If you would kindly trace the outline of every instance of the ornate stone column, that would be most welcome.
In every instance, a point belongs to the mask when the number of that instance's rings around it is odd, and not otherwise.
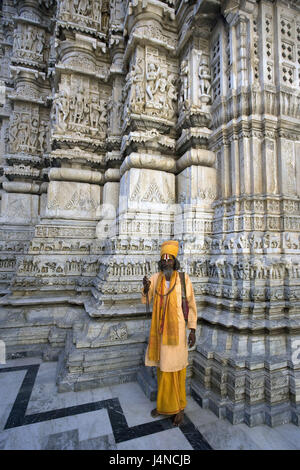
[[[210,53],[210,34],[218,7],[211,4],[207,6],[204,14],[200,5],[191,4],[187,2],[177,2],[176,16],[179,27],[178,35],[179,39],[177,52],[180,62],[179,94],[178,98],[179,116],[177,126],[177,135],[176,150],[178,159],[176,163],[177,211],[175,222],[174,236],[181,242],[181,259],[183,269],[191,275],[198,301],[200,301],[202,289],[202,284],[195,275],[196,264],[203,263],[207,257],[209,244],[211,240],[213,211],[212,204],[217,196],[216,163],[216,157],[209,147],[209,139],[212,133],[212,116],[211,112],[212,96],[212,67]],[[201,262],[198,256],[202,255]]]
[[[100,269],[95,279],[91,298],[85,302],[85,308],[91,318],[83,331],[76,334],[75,347],[68,353],[68,365],[60,381],[60,388],[84,386],[92,381],[87,369],[94,368],[94,383],[111,383],[135,378],[144,358],[144,349],[149,329],[149,319],[145,320],[145,306],[141,305],[140,298],[141,281],[145,274],[149,275],[157,270],[160,242],[173,236],[176,161],[175,152],[175,136],[178,65],[176,57],[176,30],[174,11],[167,3],[152,1],[146,2],[127,2],[121,21],[125,39],[120,36],[117,18],[111,18],[110,48],[112,63],[110,74],[113,86],[110,130],[108,140],[111,147],[106,157],[109,168],[105,174],[105,190],[106,204],[102,210],[107,210],[97,227],[97,239],[95,249],[102,253]],[[72,370],[80,366],[80,373],[72,379]],[[119,136],[123,138],[119,147],[115,144]],[[115,226],[111,216],[116,208]],[[118,110],[122,111],[119,129]],[[113,190],[112,199],[107,191]],[[122,75],[125,71],[125,83]]]
[[[40,222],[35,229],[35,234],[29,250],[29,255],[19,267],[14,285],[15,293],[20,292],[27,278],[32,292],[36,289],[65,297],[66,289],[70,296],[89,291],[99,266],[98,256],[91,253],[91,244],[96,235],[96,225],[99,219],[104,179],[107,129],[107,106],[112,87],[107,83],[109,58],[106,45],[108,30],[107,7],[106,2],[96,2],[95,7],[92,11],[89,2],[77,4],[72,7],[70,2],[63,1],[58,4],[56,15],[55,36],[52,43],[55,63],[47,72],[53,76],[53,97],[51,121],[51,147],[48,163],[51,167],[48,173],[47,199],[44,203]]]
[[[0,215],[2,247],[4,252],[10,252],[9,257],[3,266],[6,279],[8,282],[16,267],[16,256],[19,260],[22,255],[28,251],[29,241],[33,235],[34,227],[39,218],[39,203],[41,187],[43,180],[43,169],[49,150],[49,139],[50,125],[49,121],[50,109],[49,105],[50,83],[46,73],[49,59],[51,26],[51,17],[53,10],[51,1],[47,6],[42,1],[38,3],[27,0],[19,0],[11,9],[6,3],[3,7],[6,18],[3,24],[7,47],[11,49],[10,59],[3,65],[4,79],[2,83],[3,95],[7,109],[10,115],[9,127],[3,126],[3,130],[6,134],[3,139],[3,153],[4,157],[3,168],[1,211]],[[5,287],[8,289],[9,281]]]
[[[217,23],[211,36],[211,56],[213,71],[212,85],[213,91],[213,132],[210,138],[210,148],[216,152],[219,183],[218,200],[214,203],[215,211],[210,255],[203,274],[207,275],[204,302],[201,312],[201,331],[194,362],[195,377],[192,386],[196,397],[204,407],[209,407],[221,416],[226,416],[232,423],[245,422],[251,426],[262,423],[273,425],[291,421],[299,425],[299,317],[299,275],[297,266],[299,262],[299,166],[296,155],[298,147],[299,111],[298,83],[296,62],[298,11],[282,2],[246,2],[224,3],[223,12],[227,24]],[[247,47],[252,53],[246,55]]]
[[[129,2],[124,17],[124,27],[126,40],[125,49],[122,53],[123,68],[126,72],[125,83],[122,90],[121,74],[118,72],[121,40],[112,33],[111,40],[113,62],[110,75],[115,76],[113,89],[114,111],[119,109],[120,96],[122,98],[121,133],[111,133],[109,139],[117,135],[122,135],[122,142],[119,151],[109,152],[106,156],[111,162],[120,158],[119,177],[114,169],[114,178],[120,178],[119,196],[116,216],[115,237],[110,237],[106,232],[98,233],[103,249],[102,264],[93,293],[94,299],[86,303],[87,310],[93,317],[121,312],[132,313],[141,312],[145,309],[140,304],[140,283],[143,276],[155,271],[158,251],[160,241],[173,236],[173,219],[175,199],[175,140],[174,125],[176,121],[176,81],[178,76],[176,54],[176,28],[174,24],[174,10],[166,4],[149,1],[146,5],[142,2]],[[113,192],[117,195],[117,181]],[[111,296],[113,288],[115,295]]]

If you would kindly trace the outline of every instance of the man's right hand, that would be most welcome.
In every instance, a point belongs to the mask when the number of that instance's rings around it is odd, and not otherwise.
[[[148,276],[144,276],[143,281],[144,290],[144,294],[147,294],[149,290],[151,282],[147,277]]]

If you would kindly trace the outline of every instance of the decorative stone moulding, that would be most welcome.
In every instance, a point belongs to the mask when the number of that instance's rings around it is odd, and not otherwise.
[[[5,191],[9,193],[29,193],[36,194],[40,192],[40,188],[39,184],[22,182],[4,182],[3,181],[2,186]]]
[[[105,179],[105,182],[119,182],[121,177],[120,171],[119,169],[115,169],[111,168],[107,170],[106,170],[104,175]]]
[[[49,173],[49,181],[68,181],[81,182],[95,184],[104,184],[104,176],[102,173],[89,170],[78,169],[70,168],[52,168]]]
[[[176,173],[176,161],[171,157],[156,155],[136,153],[132,153],[126,157],[122,164],[120,168],[120,174],[121,176],[127,171],[131,168],[140,168],[158,170],[172,173]]]
[[[212,131],[206,127],[196,128],[198,127],[191,127],[186,129],[182,129],[181,134],[176,143],[176,151],[180,153],[180,154],[184,153],[186,149],[192,146],[194,147],[207,148],[209,140],[212,135]]]
[[[101,189],[98,184],[91,184],[82,182],[68,181],[50,181],[48,191],[48,199],[47,203],[46,216],[60,218],[90,220],[97,220],[100,203]]]
[[[135,19],[141,17],[142,13],[145,17],[146,21],[149,17],[155,19],[155,23],[158,23],[157,19],[163,20],[167,23],[171,25],[174,23],[175,17],[175,13],[174,8],[170,7],[169,4],[161,1],[151,0],[134,0],[127,3],[128,6],[127,9],[124,22],[124,28],[125,34],[130,34],[137,20]]]
[[[89,5],[88,3],[79,2],[70,9],[70,4],[68,0],[61,0],[61,1],[58,7],[57,18],[57,26],[66,29],[75,30],[93,35],[97,37],[105,39],[109,29],[109,21],[110,15],[109,6],[109,2],[106,1],[102,3],[95,2],[94,8],[88,9]]]
[[[164,34],[164,28],[157,21],[150,20],[148,24],[136,25],[134,27],[130,34],[131,36],[128,42],[124,57],[125,62],[130,56],[137,44],[138,45],[151,45],[155,47],[162,47],[166,50],[173,55],[175,55],[176,48],[177,44],[176,36],[174,33]]]
[[[175,150],[175,139],[169,137],[161,134],[157,129],[152,129],[148,131],[135,131],[131,132],[123,137],[122,142],[121,149],[121,153],[129,152],[131,147],[142,147],[147,144],[147,148],[154,148],[158,150],[171,151]]]
[[[42,164],[42,160],[40,156],[34,155],[30,155],[23,153],[19,153],[15,154],[9,154],[5,155],[6,162],[10,165],[23,163],[22,164],[30,165],[34,167],[40,167]]]
[[[40,78],[43,80],[47,79],[46,78],[46,76],[45,72],[41,72],[41,71],[25,67],[18,65],[15,66],[11,65],[10,68],[10,72],[11,70],[12,77],[17,78],[20,76],[24,75],[29,77],[31,76],[36,80]]]
[[[191,149],[185,153],[176,163],[176,168],[177,172],[179,172],[190,166],[195,165],[199,165],[207,167],[213,167],[216,161],[216,157],[214,152],[208,150],[202,149]]]
[[[40,171],[41,170],[32,168],[29,166],[25,166],[27,165],[19,164],[21,165],[16,165],[5,167],[3,168],[4,172],[8,179],[16,177],[31,178],[38,178],[40,175]]]
[[[71,149],[57,149],[52,151],[49,155],[50,161],[55,159],[60,160],[65,160],[69,162],[71,161],[74,163],[86,163],[86,162],[98,164],[105,167],[105,157],[104,155],[87,152],[81,149],[77,145]]]

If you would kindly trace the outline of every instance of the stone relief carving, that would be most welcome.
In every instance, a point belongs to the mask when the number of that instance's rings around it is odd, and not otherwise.
[[[211,93],[211,75],[206,58],[203,55],[200,60],[199,68],[198,73],[199,77],[199,81],[200,101],[203,103],[207,104],[210,102],[211,98],[210,91]]]
[[[21,152],[33,154],[33,155],[43,153],[49,150],[49,134],[50,130],[48,122],[44,120],[40,120],[39,114],[37,112],[33,114],[15,111],[12,116],[12,119],[9,131],[9,140],[10,152],[13,153]]]
[[[36,261],[32,258],[26,257],[18,264],[17,271],[18,275],[26,275],[33,274],[40,277],[51,276],[59,276],[63,274],[73,276],[83,275],[87,274],[91,276],[96,275],[99,267],[99,260],[91,258],[90,259],[74,258],[70,260],[64,261],[54,259],[54,258],[49,261],[42,259]]]
[[[189,97],[189,71],[188,62],[187,60],[183,60],[180,67],[180,83],[181,83],[179,99],[181,106],[184,106],[185,103],[188,103]]]
[[[146,80],[146,109],[152,109],[153,116],[161,116],[167,119],[173,119],[176,114],[175,102],[177,97],[177,92],[175,86],[176,77],[175,79],[173,75],[168,75],[168,72],[166,68],[161,68],[160,64],[155,64],[154,62],[150,62],[147,67]]]
[[[99,30],[103,33],[107,33],[109,24],[110,10],[110,4],[109,0],[63,0],[60,2],[59,17],[62,21],[77,23],[83,26]]]
[[[40,61],[43,60],[43,53],[45,42],[45,32],[33,26],[27,25],[22,25],[18,24],[18,29],[14,31],[14,39],[13,56],[17,58],[31,60],[36,60]]]
[[[124,106],[122,120],[124,124],[128,112],[140,114],[144,113],[159,117],[166,119],[172,119],[176,116],[177,108],[177,77],[175,71],[175,67],[162,58],[158,62],[156,49],[147,48],[146,53],[146,62],[143,57],[137,56],[136,59],[126,77],[126,84],[123,93],[123,98]]]
[[[104,92],[100,92],[100,89],[93,90],[85,87],[86,83],[84,84],[74,80],[76,93],[70,91],[72,89],[66,86],[62,88],[55,95],[53,109],[53,120],[55,124],[55,133],[60,134],[67,132],[78,134],[85,134],[95,136],[96,134],[105,136],[107,131],[107,111],[108,95]]]
[[[153,24],[147,24],[149,25],[135,27],[133,31],[133,35],[142,38],[146,38],[152,41],[162,44],[166,45],[170,49],[175,49],[177,45],[177,41],[173,34],[164,34],[160,26]]]
[[[111,326],[110,330],[109,331],[109,337],[110,341],[120,341],[125,340],[128,338],[128,334],[127,325],[124,323],[119,323],[119,324]]]

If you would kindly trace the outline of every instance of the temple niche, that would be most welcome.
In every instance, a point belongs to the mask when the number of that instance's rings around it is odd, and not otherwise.
[[[296,0],[164,0],[3,0],[1,7],[0,138],[0,339],[5,342],[8,358],[36,356],[58,362],[56,382],[60,393],[137,380],[150,397],[152,379],[143,366],[150,321],[140,300],[142,277],[156,272],[161,242],[174,237],[180,242],[179,259],[183,270],[190,273],[198,306],[197,342],[189,357],[188,388],[200,405],[235,423],[244,422],[250,426],[264,423],[270,426],[288,422],[300,425],[300,6]]]

